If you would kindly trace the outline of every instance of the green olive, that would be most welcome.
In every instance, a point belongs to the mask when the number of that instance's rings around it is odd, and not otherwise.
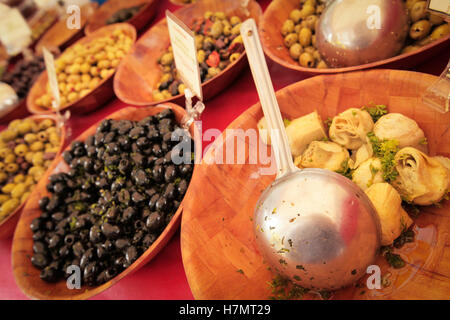
[[[303,16],[302,17],[302,13],[299,9],[295,9],[290,12],[289,17],[294,23],[299,23]]]
[[[231,54],[229,59],[232,63],[239,59],[240,55],[240,53],[234,53],[232,54]]]
[[[241,23],[241,19],[237,16],[233,16],[230,18],[230,22],[232,26],[233,26],[237,24]]]
[[[204,15],[204,19],[209,19],[213,16],[213,12],[211,11],[206,11]]]
[[[24,135],[32,131],[32,127],[29,121],[25,121],[21,123],[17,126],[17,129],[20,135]]]
[[[155,101],[160,101],[165,100],[165,99],[164,95],[160,92],[159,91],[155,93],[153,93],[153,97]]]
[[[14,189],[15,185],[14,183],[9,183],[2,187],[1,191],[6,194],[10,194],[13,189]]]
[[[289,49],[290,55],[294,60],[298,60],[300,56],[303,51],[303,50],[302,46],[298,43],[294,43]]]
[[[406,7],[409,11],[410,10],[413,8],[414,4],[422,0],[406,0]]]
[[[301,66],[310,68],[314,67],[314,60],[313,56],[309,53],[308,52],[304,52],[300,55],[299,60],[299,62]]]
[[[292,34],[288,34],[284,39],[284,43],[286,47],[290,48],[293,44],[298,42],[298,35],[295,33],[290,33]]]
[[[195,36],[195,44],[197,49],[200,48],[202,48],[203,40],[204,40],[204,36],[200,34],[196,35]]]
[[[12,153],[8,154],[5,158],[4,161],[6,165],[7,168],[7,165],[15,162],[16,160],[16,156],[13,154]]]
[[[23,194],[24,193],[25,193],[27,188],[25,184],[23,183],[19,183],[12,189],[11,194],[11,196],[14,198],[20,199]]]
[[[203,63],[205,61],[206,55],[205,51],[203,50],[198,50],[197,53],[197,57],[198,63]]]
[[[4,203],[3,203],[0,209],[0,214],[3,218],[11,213],[19,206],[20,202],[18,199],[13,198],[8,200]]]
[[[299,34],[299,40],[300,44],[304,47],[309,46],[311,43],[312,33],[311,29],[307,28],[302,28]]]
[[[39,130],[45,130],[53,126],[54,126],[54,124],[53,120],[49,119],[44,119],[44,120],[40,122],[38,126],[39,128]]]
[[[405,47],[404,47],[402,51],[402,53],[407,53],[415,51],[421,48],[419,47],[421,46],[409,45]]]
[[[283,36],[285,36],[290,33],[294,32],[295,26],[295,24],[293,20],[287,20],[283,23],[282,27],[281,32]]]
[[[211,78],[219,74],[221,70],[219,68],[211,67],[209,68],[208,69],[208,76],[212,77]]]
[[[235,35],[240,35],[240,33],[241,23],[237,23],[239,24],[234,25],[231,31],[232,34]]]
[[[232,26],[230,25],[224,25],[223,32],[224,35],[227,36],[231,35],[232,33]]]
[[[4,172],[0,172],[0,184],[1,184],[7,181],[8,179],[8,175]]]
[[[209,34],[216,39],[219,38],[223,31],[223,25],[221,21],[220,20],[216,20],[211,27]]]
[[[9,200],[10,198],[11,197],[5,194],[0,194],[0,204],[2,204]]]
[[[182,83],[178,85],[178,90],[180,94],[184,94],[186,87],[186,86]]]
[[[431,39],[434,40],[440,39],[450,34],[450,24],[446,23],[439,26],[434,29],[430,36]]]
[[[316,22],[318,21],[318,17],[315,15],[311,15],[307,17],[306,16],[305,21],[306,27],[314,31],[316,26]]]
[[[11,173],[15,173],[17,172],[19,168],[17,163],[8,163],[5,168],[6,172]]]
[[[428,19],[432,25],[439,25],[444,22],[444,19],[441,17],[435,14],[429,13]]]
[[[5,142],[8,142],[14,140],[18,135],[18,131],[14,129],[7,129],[3,131],[2,131],[0,135],[1,139]]]
[[[14,152],[17,156],[22,157],[24,157],[27,152],[28,152],[28,148],[26,144],[20,144],[15,147]]]
[[[415,40],[419,40],[425,38],[429,33],[431,29],[431,23],[427,20],[421,20],[416,22],[411,26],[409,34],[411,38]]]
[[[174,53],[168,52],[164,54],[163,54],[160,61],[162,65],[170,65],[172,64],[174,59],[173,54]]]
[[[36,141],[37,139],[37,138],[36,134],[32,133],[29,133],[24,136],[25,143],[26,141],[29,145],[30,144]]]
[[[427,2],[425,1],[419,1],[414,4],[410,12],[410,15],[412,22],[415,22],[426,18],[428,13],[427,8]]]
[[[3,158],[7,158],[5,157],[13,152],[9,149],[10,148],[5,147],[1,149],[0,150],[0,157]]]
[[[222,20],[226,19],[226,16],[224,12],[217,12],[214,14],[214,18],[215,17],[218,19]]]
[[[304,52],[306,52],[312,55],[313,56],[315,51],[317,50],[315,48],[311,46],[308,46],[304,48]]]

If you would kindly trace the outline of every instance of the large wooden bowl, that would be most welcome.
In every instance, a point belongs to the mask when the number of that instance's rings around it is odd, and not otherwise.
[[[90,18],[85,30],[86,35],[89,35],[96,30],[106,25],[107,19],[117,11],[124,8],[128,8],[143,4],[139,11],[130,19],[125,22],[132,25],[139,31],[151,22],[155,16],[158,3],[159,0],[129,0],[125,1],[121,0],[109,0],[104,2],[91,18]]]
[[[33,195],[36,191],[40,182],[39,182],[35,186],[33,191],[25,202],[21,204],[18,208],[5,219],[0,222],[0,240],[10,238],[13,234],[18,221],[20,217],[22,211],[24,207],[29,200],[33,198]],[[64,145],[66,137],[66,130],[64,126],[61,130],[61,141],[59,149],[57,154],[51,165],[48,169],[46,173],[49,172],[50,168],[54,165],[57,160],[58,156],[60,155]],[[37,121],[41,121],[50,118],[56,122],[56,116],[51,114],[47,115],[33,115],[27,118]],[[45,176],[44,177],[40,180],[43,180]]]
[[[151,260],[169,241],[180,225],[183,201],[171,220],[162,233],[157,239],[133,264],[111,280],[97,287],[82,286],[81,289],[76,289],[72,290],[68,289],[64,280],[58,282],[53,284],[44,282],[40,278],[40,271],[31,264],[30,259],[33,253],[32,247],[33,245],[32,232],[29,226],[32,220],[42,214],[38,204],[39,199],[48,194],[46,187],[50,175],[59,172],[67,172],[69,169],[63,160],[62,156],[58,156],[55,163],[39,184],[24,208],[15,232],[12,247],[12,264],[14,276],[17,284],[25,294],[31,298],[38,299],[86,299],[95,295],[107,289],[128,275],[139,269]],[[127,107],[112,114],[107,117],[109,119],[117,119],[140,120],[148,116],[158,113],[167,108],[171,108],[175,113],[177,121],[180,122],[183,117],[186,113],[185,109],[173,104],[169,103],[165,105],[159,105],[153,108],[143,108]],[[83,141],[90,135],[94,133],[100,121],[80,135],[76,140]],[[192,124],[190,132],[193,137],[199,136],[194,134],[194,126]]]
[[[30,114],[27,109],[26,104],[26,98],[23,98],[23,99],[19,101],[17,106],[2,117],[0,119],[0,124],[6,124],[6,125],[10,122],[15,119],[20,119],[25,117],[29,115]]]
[[[106,102],[113,97],[113,78],[114,74],[112,74],[107,78],[103,79],[92,91],[83,97],[71,103],[61,107],[61,110],[70,109],[71,112],[76,113],[86,113],[94,110],[102,106]],[[27,99],[27,107],[30,112],[34,114],[45,114],[53,111],[36,105],[35,100],[45,93],[48,80],[47,73],[45,70],[38,78],[30,90]],[[89,43],[95,39],[109,35],[116,29],[121,29],[135,41],[136,39],[136,30],[132,25],[125,23],[120,23],[118,24],[113,24],[100,29],[94,32],[90,35],[82,38],[73,44],[72,47],[79,43],[80,44],[85,44]]]
[[[154,101],[152,92],[163,74],[157,61],[160,56],[166,51],[170,44],[166,19],[162,19],[143,35],[136,43],[130,54],[125,57],[118,69],[114,81],[114,90],[118,98],[126,103],[137,105],[153,105],[161,102]],[[229,15],[235,15],[240,16],[242,20],[250,17],[255,19],[257,23],[263,14],[259,5],[255,0],[250,0],[248,6],[249,16],[246,16],[242,9],[240,0],[231,0],[227,1],[213,0],[204,0],[181,8],[173,13],[179,18],[188,26],[192,26],[194,19],[202,18],[206,11],[222,11]],[[202,84],[203,96],[205,101],[220,92],[230,84],[247,64],[247,59],[243,53],[236,62],[231,64],[218,75]],[[183,95],[180,94],[169,99],[162,101],[162,103],[169,101],[183,103]]]
[[[42,54],[43,47],[45,47],[50,50],[50,49],[57,50],[63,50],[84,36],[84,28],[88,20],[93,14],[97,8],[99,4],[95,3],[89,3],[81,7],[80,14],[80,29],[71,29],[67,28],[67,20],[68,16],[60,20],[53,25],[41,38],[36,45],[35,50],[38,54]]]
[[[185,200],[181,231],[181,244],[183,263],[191,290],[196,299],[266,299],[272,295],[268,284],[274,277],[258,251],[254,237],[252,217],[255,205],[262,191],[274,180],[274,176],[261,175],[259,169],[266,168],[271,164],[262,165],[258,156],[257,164],[249,164],[249,153],[262,149],[270,155],[270,148],[249,139],[238,139],[245,147],[246,153],[245,164],[227,165],[206,164],[226,150],[226,145],[235,139],[227,135],[217,138],[196,169],[196,175],[190,185],[190,197]],[[324,121],[351,107],[360,107],[369,103],[386,104],[390,112],[399,112],[416,120],[425,133],[429,143],[430,154],[450,157],[450,113],[442,114],[422,105],[420,95],[438,78],[425,74],[403,71],[375,70],[371,71],[319,76],[293,84],[277,92],[277,98],[283,115],[291,119],[317,110]],[[365,277],[359,283],[363,286],[353,286],[333,293],[334,299],[448,299],[450,295],[450,201],[446,200],[441,207],[422,207],[419,218],[415,220],[416,239],[398,251],[407,263],[401,270],[388,267],[384,257],[379,257],[375,264],[380,265],[382,276],[391,273],[391,285],[381,290],[367,290]],[[257,123],[263,114],[259,103],[250,108],[229,125],[228,129],[257,130]],[[307,298],[318,298],[317,294],[309,294]]]
[[[450,35],[439,40],[433,42],[413,52],[402,54],[386,59],[362,65],[340,68],[329,68],[325,69],[307,68],[300,66],[298,62],[293,60],[283,42],[284,38],[281,33],[282,25],[293,9],[298,7],[299,0],[274,0],[269,5],[265,11],[259,29],[261,40],[265,54],[277,63],[285,67],[308,75],[327,74],[332,74],[374,68],[407,69],[419,64],[431,58],[441,52],[450,49]]]

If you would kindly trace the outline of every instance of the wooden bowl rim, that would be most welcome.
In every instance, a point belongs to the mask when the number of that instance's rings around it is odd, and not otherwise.
[[[88,36],[83,37],[64,50],[61,55],[69,49],[80,43],[88,43],[97,38],[98,38],[98,34],[102,32],[107,29],[111,29],[118,28],[125,30],[129,33],[134,43],[137,37],[137,32],[133,25],[126,23],[118,23],[105,26],[96,30]],[[30,113],[35,114],[44,114],[53,113],[53,110],[49,109],[45,109],[41,107],[38,107],[32,99],[36,95],[35,92],[37,89],[37,85],[44,81],[47,81],[47,72],[45,69],[39,76],[33,85],[30,89],[27,96],[27,108]],[[106,78],[101,80],[98,85],[87,94],[71,103],[61,107],[60,111],[74,107],[79,104],[82,104],[85,99],[86,99],[95,92],[109,80],[113,78],[119,66],[118,66],[113,73]],[[121,63],[123,59],[122,57]]]
[[[406,53],[402,53],[392,57],[365,64],[347,67],[318,69],[316,68],[309,68],[303,67],[298,64],[294,64],[275,55],[266,42],[265,31],[266,25],[270,25],[270,21],[267,21],[268,15],[272,13],[272,11],[276,12],[274,8],[275,4],[283,0],[273,0],[266,9],[263,15],[263,17],[258,27],[264,52],[270,59],[286,68],[296,71],[317,75],[324,74],[332,74],[356,71],[379,67],[394,62],[399,61],[418,54],[445,42],[450,42],[450,34],[443,38],[434,41],[414,51]],[[288,50],[287,48],[283,46],[283,50]]]
[[[85,25],[84,32],[86,36],[90,35],[99,29],[101,28],[99,28],[92,31],[92,20],[96,20],[95,19],[99,14],[108,9],[112,6],[110,2],[106,1],[101,5],[100,5],[93,15],[88,20]],[[141,15],[145,9],[146,9],[151,5],[154,3],[160,1],[158,0],[141,0],[142,7],[139,10],[133,17],[125,22],[121,22],[131,24],[132,20]],[[126,1],[122,1],[119,3],[124,6],[120,6],[120,9],[124,8],[128,8],[130,6],[125,5]],[[101,27],[109,26],[105,24]]]
[[[142,106],[151,106],[159,104],[163,104],[168,102],[172,102],[183,97],[185,94],[179,94],[170,98],[164,100],[158,101],[151,100],[153,101],[144,102],[132,100],[122,96],[117,92],[121,92],[117,88],[122,71],[121,65],[119,65],[114,78],[114,91],[119,99],[125,103],[137,105]],[[246,54],[245,49],[237,60],[231,63],[217,75],[201,84],[202,89],[213,81],[221,77],[224,73],[228,71],[237,65],[242,59],[246,59]],[[143,40],[147,36],[153,33],[155,29],[153,28],[163,25],[167,32],[166,34],[168,39],[168,30],[166,20],[166,18],[163,18],[151,27],[136,43]],[[256,0],[249,0],[249,4],[252,3],[256,6],[257,10],[258,20],[257,24],[261,24],[260,23],[263,13],[262,8]],[[188,10],[190,8],[196,6],[199,2],[184,5],[180,8],[173,12],[176,15],[177,12]],[[128,54],[123,61],[129,56],[133,55],[135,51],[135,46]]]
[[[85,285],[80,288],[77,293],[69,296],[50,297],[41,292],[30,292],[27,288],[28,281],[24,281],[25,277],[17,272],[15,267],[16,251],[14,248],[19,238],[15,231],[12,246],[12,262],[13,272],[16,283],[23,293],[32,299],[87,299],[96,295],[106,290],[127,276],[138,270],[153,259],[166,245],[159,248],[158,245],[169,237],[168,240],[170,240],[170,232],[175,232],[181,223],[181,216],[183,209],[183,205],[189,190],[189,185],[184,197],[169,223],[151,246],[139,256],[137,260],[127,268],[110,280],[101,285],[94,287],[89,287]],[[95,123],[78,135],[73,141],[77,141],[81,136],[86,135],[87,131],[92,131],[98,127],[102,120],[110,118],[120,113],[126,114],[134,110],[142,109],[140,107],[128,106],[109,114]],[[186,114],[186,110],[178,105],[173,103],[158,104],[157,107],[167,108],[180,111],[182,114]],[[61,153],[46,173],[43,179],[48,180],[50,175],[62,161],[62,157]],[[193,139],[196,137],[195,132],[197,129],[192,123],[189,129]],[[156,251],[155,256],[143,264],[142,261],[152,254]],[[198,167],[194,163],[194,167],[191,182]],[[64,150],[70,149],[69,144]],[[32,252],[31,247],[27,252]],[[36,187],[35,192],[38,192]],[[30,261],[30,266],[33,267]]]
[[[0,229],[5,225],[7,221],[11,220],[13,216],[14,216],[23,209],[33,193],[36,191],[36,188],[39,183],[46,175],[53,166],[56,160],[62,152],[65,142],[67,131],[65,126],[61,127],[60,141],[60,145],[58,151],[55,156],[50,165],[46,170],[44,174],[39,181],[35,184],[35,188],[33,190],[24,202],[17,207],[13,212],[0,222]],[[37,120],[52,119],[57,123],[57,116],[54,114],[43,114],[39,115],[32,115],[22,119],[27,119]],[[0,132],[7,129],[7,127],[0,131]]]

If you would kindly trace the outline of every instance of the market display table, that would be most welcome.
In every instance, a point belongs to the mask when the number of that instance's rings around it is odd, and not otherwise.
[[[123,279],[117,284],[92,299],[193,299],[185,274],[182,262],[179,230],[169,243],[152,261],[135,273]],[[258,101],[256,89],[249,69],[247,68],[235,82],[226,90],[214,98],[206,102],[206,108],[201,118],[203,131],[212,128],[223,130],[232,121],[244,111]],[[15,284],[11,266],[11,247],[12,239],[0,241],[0,299],[28,299]],[[72,115],[69,124],[72,130],[71,140],[75,139],[80,133],[96,122],[106,117],[113,112],[126,106],[126,104],[115,98],[94,112],[86,115]],[[295,82],[305,79],[306,77],[268,61],[269,69],[275,89],[277,90]],[[429,61],[414,68],[415,71],[438,75],[443,71],[450,57],[450,52],[444,52]],[[153,21],[152,25],[164,17],[166,9],[173,11],[179,8],[167,0],[162,0],[158,8],[157,18]],[[264,10],[270,2],[269,0],[261,0],[260,4]],[[211,143],[204,141],[203,147]]]

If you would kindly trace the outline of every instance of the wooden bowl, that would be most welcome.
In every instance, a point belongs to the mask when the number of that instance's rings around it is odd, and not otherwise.
[[[113,97],[113,73],[108,78],[104,79],[89,93],[83,97],[71,103],[61,107],[61,110],[70,109],[71,112],[76,113],[86,113],[94,110],[100,107],[106,102]],[[30,112],[34,114],[46,114],[53,111],[36,105],[35,100],[45,93],[48,80],[47,73],[45,70],[35,82],[29,92],[27,99],[27,107]],[[111,34],[113,30],[120,29],[132,37],[134,43],[136,39],[136,31],[132,25],[125,23],[120,23],[118,24],[114,24],[104,27],[81,39],[74,43],[70,48],[78,44],[86,44],[97,38],[103,37]]]
[[[62,156],[58,156],[55,163],[39,184],[24,209],[17,226],[13,241],[12,250],[12,263],[14,276],[17,284],[25,294],[31,298],[38,299],[86,299],[95,295],[107,289],[126,276],[132,273],[140,268],[150,261],[169,241],[180,225],[183,201],[170,222],[158,238],[133,264],[111,280],[97,287],[82,286],[81,289],[68,289],[64,280],[53,284],[44,282],[40,278],[40,271],[31,264],[30,259],[33,253],[32,247],[33,245],[32,232],[29,226],[32,220],[42,214],[38,204],[39,199],[48,194],[46,187],[50,175],[59,172],[67,172],[69,169],[63,160]],[[169,103],[165,105],[159,105],[153,108],[144,108],[126,107],[106,117],[109,119],[117,119],[140,120],[148,116],[158,113],[167,108],[171,108],[175,113],[177,121],[180,122],[183,117],[186,113],[185,109],[173,104]],[[80,135],[76,140],[83,141],[90,135],[94,134],[101,120]],[[193,137],[200,136],[194,134],[194,126],[190,126],[190,132]]]
[[[191,4],[196,2],[198,0],[192,0],[192,2],[190,3],[183,2],[182,0],[170,0],[170,2],[174,4],[179,6],[183,6]]]
[[[26,98],[23,98],[23,99],[19,101],[17,106],[12,110],[0,118],[0,124],[5,124],[6,126],[10,122],[15,119],[20,119],[30,115],[30,114],[27,109],[26,104]]]
[[[166,100],[158,102],[154,100],[152,92],[163,74],[158,64],[157,60],[167,49],[170,44],[166,19],[162,19],[143,35],[136,43],[130,54],[125,57],[123,61],[119,66],[114,81],[114,90],[118,98],[126,103],[137,105],[152,105],[170,101],[184,104],[183,95],[178,95]],[[260,6],[256,1],[252,0],[249,1],[248,9],[250,14],[248,17],[243,13],[240,0],[231,0],[227,1],[213,0],[204,0],[181,8],[173,13],[179,18],[188,26],[192,26],[194,19],[201,18],[206,11],[222,11],[229,15],[235,15],[240,16],[242,20],[251,17],[258,22],[262,13]],[[247,64],[247,59],[243,53],[236,62],[231,64],[218,75],[202,84],[203,96],[205,101],[220,92],[230,84]]]
[[[121,0],[109,0],[104,2],[91,18],[90,18],[85,30],[86,35],[89,35],[96,30],[106,25],[106,20],[113,14],[117,11],[124,8],[128,8],[142,4],[144,4],[136,14],[130,19],[125,22],[133,25],[138,32],[149,23],[152,21],[155,16],[157,10],[156,10],[159,0],[129,0],[125,1]]]
[[[197,165],[196,174],[190,185],[190,197],[185,200],[181,231],[181,246],[183,263],[191,290],[196,299],[268,299],[272,294],[268,284],[274,277],[258,251],[254,237],[252,218],[255,205],[262,191],[274,180],[275,176],[261,175],[259,169],[270,167],[270,162],[262,165],[259,156],[255,164],[249,164],[249,153],[264,150],[270,155],[270,147],[245,139],[246,156],[244,164],[227,165],[205,164],[226,151],[227,135],[217,138],[204,157],[202,163]],[[323,121],[351,107],[360,107],[369,103],[386,104],[390,112],[399,112],[416,120],[428,139],[430,154],[450,157],[450,113],[441,114],[423,105],[420,97],[424,90],[438,78],[433,76],[414,72],[386,70],[349,73],[314,77],[288,86],[277,92],[277,99],[284,116],[291,119],[317,110]],[[353,286],[333,293],[334,299],[448,299],[450,295],[450,201],[446,200],[441,208],[433,207],[422,207],[420,216],[415,222],[416,239],[398,251],[407,263],[403,269],[394,269],[388,266],[384,257],[379,257],[375,264],[380,266],[382,275],[391,274],[389,287],[379,290],[367,290],[365,277],[359,283],[362,287]],[[263,115],[260,104],[255,104],[229,125],[227,129],[257,130],[257,123]],[[316,300],[318,295],[310,293],[305,297]]]
[[[263,48],[266,55],[275,62],[285,67],[308,75],[327,74],[332,74],[374,68],[407,69],[419,64],[431,58],[441,52],[450,49],[450,35],[424,46],[413,52],[401,54],[390,58],[362,65],[340,68],[329,68],[325,69],[307,68],[300,66],[297,61],[293,60],[284,44],[284,38],[281,33],[281,29],[284,22],[289,16],[289,14],[293,9],[298,7],[299,0],[274,0],[269,5],[265,11],[261,22],[259,26],[259,31]]]
[[[34,186],[33,191],[25,202],[21,204],[17,209],[6,218],[0,221],[0,240],[10,238],[13,234],[16,226],[21,214],[22,210],[28,201],[31,199],[38,188],[38,186],[45,176]],[[47,170],[46,175],[50,169],[55,163],[63,148],[66,137],[66,130],[64,126],[61,130],[61,142],[60,147],[56,156],[51,165]],[[55,121],[58,120],[56,116],[52,114],[47,115],[33,115],[27,118],[39,121],[50,118]]]
[[[81,7],[80,25],[81,29],[70,29],[66,27],[67,21],[67,17],[60,20],[51,27],[42,37],[37,43],[35,48],[36,54],[42,54],[43,47],[45,47],[50,50],[50,49],[57,50],[63,50],[84,36],[84,28],[90,16],[94,13],[98,6],[98,3],[90,3]]]

